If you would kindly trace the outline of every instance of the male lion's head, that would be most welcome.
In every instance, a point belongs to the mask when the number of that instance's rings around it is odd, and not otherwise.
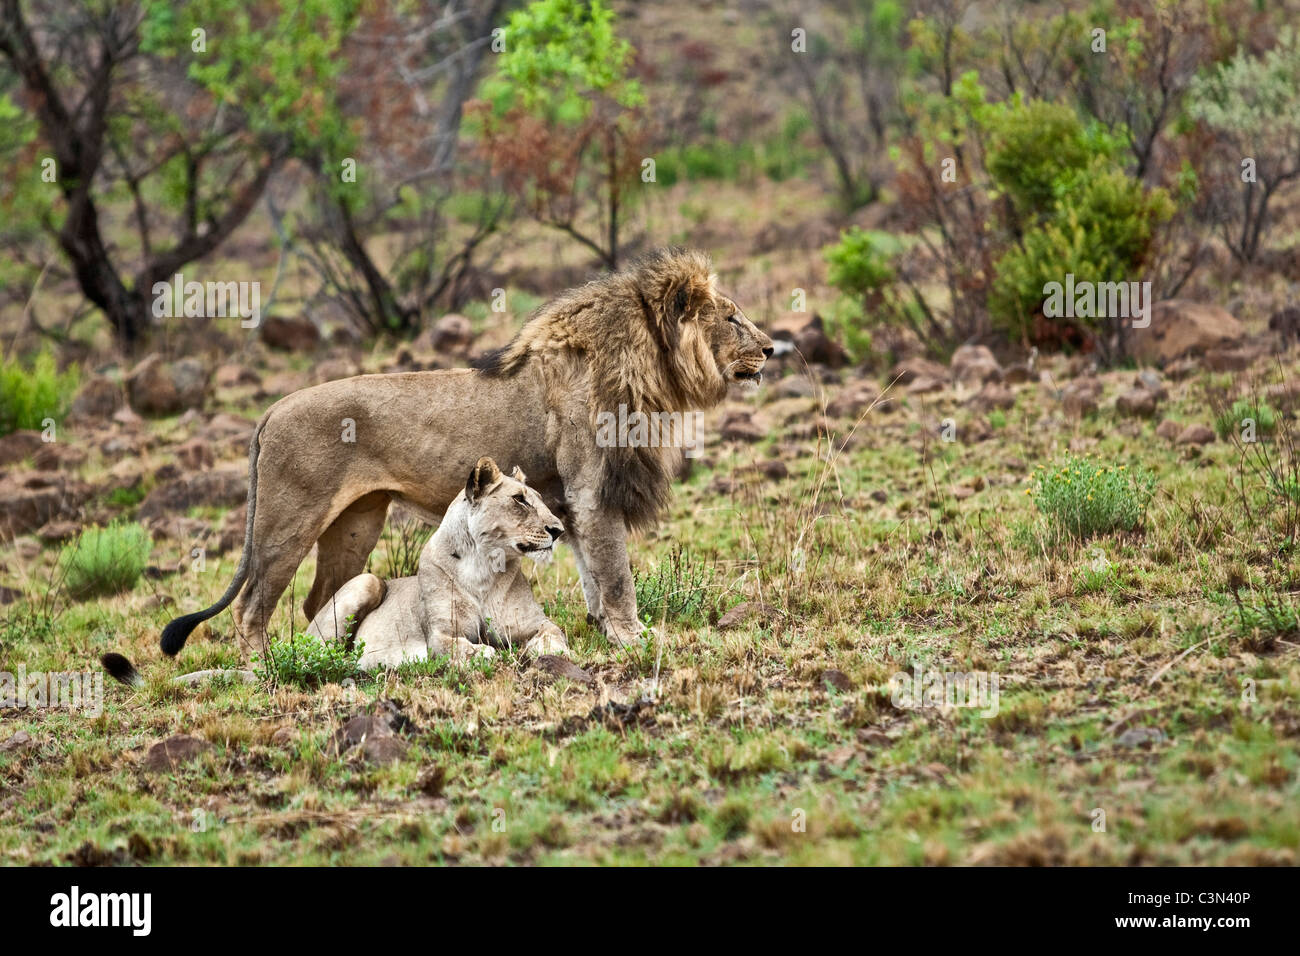
[[[467,526],[481,553],[491,555],[500,548],[500,553],[526,555],[536,560],[546,560],[551,556],[553,545],[565,529],[560,521],[546,506],[536,491],[527,485],[524,473],[517,466],[511,475],[504,475],[491,457],[481,457],[470,474],[465,487],[465,496],[468,507]]]
[[[582,424],[567,414],[563,420],[595,431],[599,453],[604,460],[601,500],[606,507],[622,513],[630,525],[648,525],[667,503],[672,474],[682,449],[659,442],[601,442],[600,421],[634,422],[643,416],[655,419],[709,408],[723,401],[731,384],[754,388],[761,381],[763,365],[773,350],[770,338],[752,324],[732,299],[720,292],[707,254],[677,247],[647,253],[621,271],[566,292],[539,309],[509,345],[480,362],[484,375],[511,377],[537,358],[556,395],[581,394],[588,402],[589,421]]]

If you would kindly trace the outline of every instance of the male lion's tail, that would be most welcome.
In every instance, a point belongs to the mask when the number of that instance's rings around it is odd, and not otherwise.
[[[189,635],[199,624],[224,610],[236,597],[248,576],[253,544],[253,533],[257,488],[257,466],[260,449],[260,433],[268,417],[264,416],[255,430],[250,442],[249,457],[249,480],[247,504],[246,532],[240,561],[233,580],[220,598],[208,608],[178,617],[169,622],[163,630],[160,641],[162,652],[173,657],[182,649]]]

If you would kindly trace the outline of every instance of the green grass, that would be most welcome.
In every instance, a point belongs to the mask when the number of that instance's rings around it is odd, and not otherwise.
[[[139,579],[148,561],[152,545],[148,531],[135,523],[115,523],[103,528],[90,528],[81,532],[76,539],[64,547],[60,561],[63,576],[63,585],[68,594],[79,601],[99,596],[116,594],[131,589]]]
[[[0,436],[22,429],[45,430],[48,421],[61,423],[78,382],[78,373],[74,367],[59,374],[52,354],[47,351],[38,354],[30,364],[7,361],[0,369]]]

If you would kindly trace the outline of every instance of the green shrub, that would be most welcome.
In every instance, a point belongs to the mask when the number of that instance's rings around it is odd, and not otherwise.
[[[1255,434],[1259,436],[1272,434],[1276,430],[1278,423],[1277,413],[1267,403],[1243,398],[1236,401],[1232,406],[1221,413],[1215,421],[1215,430],[1221,440],[1233,433],[1239,434],[1244,427],[1243,422],[1248,419],[1254,421]]]
[[[869,303],[873,297],[880,296],[895,280],[895,271],[891,261],[905,248],[903,242],[889,233],[853,227],[841,234],[840,241],[824,249],[824,256],[828,264],[827,282],[833,287],[848,295]]]
[[[1049,538],[1054,543],[1083,540],[1098,535],[1135,529],[1142,521],[1154,490],[1155,477],[1143,469],[1130,469],[1126,466],[1103,465],[1089,458],[1070,455],[1060,465],[1049,468],[1040,465],[1026,490],[1043,516]]]
[[[53,356],[48,351],[38,354],[30,369],[18,363],[7,364],[0,368],[0,436],[22,429],[40,430],[46,418],[61,422],[77,385],[78,376],[76,370],[71,368],[62,374],[58,373]]]
[[[306,688],[313,688],[326,683],[337,683],[359,675],[358,663],[364,651],[364,642],[356,641],[350,649],[345,641],[326,641],[308,633],[299,633],[287,640],[276,638],[269,641],[266,658],[254,659],[254,666],[259,678],[281,684],[290,684]],[[352,624],[349,617],[347,632],[351,636]]]
[[[71,597],[79,600],[126,591],[133,587],[146,566],[152,546],[150,535],[142,526],[132,523],[114,523],[105,528],[90,528],[83,531],[75,540],[64,547],[59,558],[65,588]]]

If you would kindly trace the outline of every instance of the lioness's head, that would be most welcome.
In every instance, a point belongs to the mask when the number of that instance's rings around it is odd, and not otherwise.
[[[544,560],[550,557],[554,543],[564,531],[562,523],[546,506],[536,491],[527,485],[524,473],[517,466],[509,476],[502,473],[492,458],[482,457],[470,473],[465,488],[465,495],[468,506],[467,524],[470,534],[482,551],[489,554],[495,549]]]

